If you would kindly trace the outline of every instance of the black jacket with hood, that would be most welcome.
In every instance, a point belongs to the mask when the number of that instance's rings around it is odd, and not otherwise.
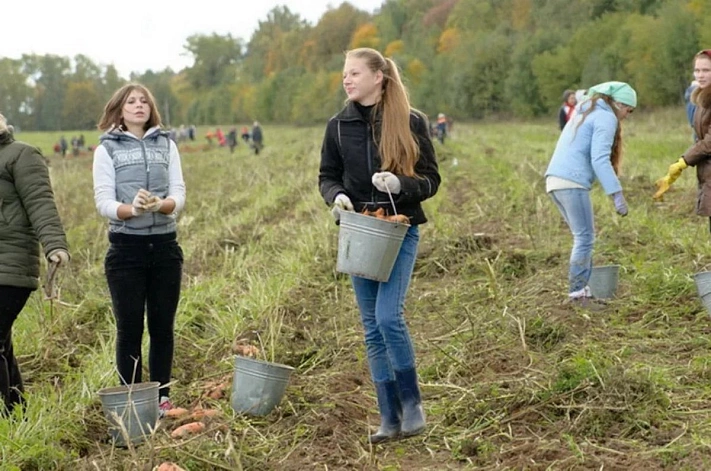
[[[362,115],[354,103],[350,102],[343,109],[328,121],[322,146],[319,179],[319,188],[322,196],[327,204],[332,204],[339,193],[343,193],[349,197],[353,204],[356,212],[361,212],[365,209],[374,210],[382,207],[389,216],[394,213],[388,194],[377,190],[372,183],[372,175],[381,171],[381,164],[376,137],[380,135],[380,120],[377,115],[372,123]],[[416,110],[410,110],[410,128],[418,144],[420,155],[414,169],[416,176],[412,177],[397,175],[401,185],[401,193],[392,195],[398,213],[408,216],[412,225],[424,224],[427,219],[421,206],[421,202],[435,195],[441,182],[433,146],[430,136],[427,118]]]

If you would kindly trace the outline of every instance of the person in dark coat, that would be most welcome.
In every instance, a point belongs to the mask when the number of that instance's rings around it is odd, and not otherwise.
[[[0,305],[0,395],[2,399],[0,414],[6,414],[23,401],[23,383],[13,347],[12,336],[12,327],[25,305],[31,293],[39,287],[40,261],[40,243],[43,249],[43,256],[51,265],[65,266],[70,259],[66,237],[56,205],[47,166],[39,150],[25,143],[15,140],[8,128],[6,119],[0,114],[0,215]]]
[[[709,157],[711,153],[711,49],[701,51],[694,56],[694,77],[698,85],[691,94],[690,101],[694,106],[694,110],[692,123],[696,140],[683,154],[678,160],[669,166],[667,175],[656,181],[657,191],[652,197],[656,200],[661,200],[664,194],[688,166],[696,167],[698,190],[696,206],[696,213],[700,216],[709,218],[709,226],[711,231],[711,161]]]
[[[258,121],[254,121],[251,134],[252,142],[252,146],[254,150],[255,154],[260,154],[259,153],[263,147],[263,134],[262,129]]]
[[[65,137],[61,135],[60,142],[60,149],[62,157],[66,157],[66,154],[68,150],[68,143]]]
[[[229,146],[230,152],[231,153],[233,153],[235,148],[238,144],[237,131],[236,127],[232,127],[229,131],[226,138],[227,140],[227,145]]]

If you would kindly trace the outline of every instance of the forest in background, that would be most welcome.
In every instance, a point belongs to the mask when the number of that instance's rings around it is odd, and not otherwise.
[[[483,0],[387,0],[372,14],[346,2],[328,10],[312,25],[283,5],[272,9],[247,41],[229,34],[194,35],[185,39],[185,50],[193,64],[181,70],[146,71],[122,78],[113,65],[99,65],[83,54],[72,57],[27,54],[18,59],[0,58],[0,110],[19,129],[43,131],[93,129],[106,102],[116,88],[129,81],[138,81],[152,89],[166,126],[186,124],[207,125],[252,121],[303,125],[324,122],[342,106],[341,72],[345,50],[363,46],[374,47],[395,60],[409,89],[413,105],[431,115],[442,112],[464,121],[495,116],[533,117],[550,114],[559,106],[563,89],[587,87],[606,80],[628,81],[638,91],[640,107],[678,105],[692,77],[692,57],[698,50],[711,46],[711,16],[703,14],[711,6],[709,0]]]

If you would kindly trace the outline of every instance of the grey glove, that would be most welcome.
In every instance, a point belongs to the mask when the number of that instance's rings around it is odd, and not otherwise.
[[[375,173],[372,177],[372,183],[379,191],[388,193],[388,189],[391,194],[399,194],[401,191],[401,184],[399,178],[391,172],[381,172]]]
[[[620,215],[624,217],[628,214],[628,207],[625,199],[621,191],[613,194],[612,196],[616,211]]]
[[[143,207],[144,211],[149,212],[156,212],[160,211],[164,200],[157,196],[153,195],[148,198],[147,203]]]
[[[353,205],[349,197],[343,193],[339,193],[335,198],[333,206],[331,210],[332,215],[336,221],[340,221],[340,211],[354,211]]]
[[[133,200],[132,205],[132,216],[139,216],[145,212],[145,205],[149,202],[150,194],[147,190],[140,188]]]
[[[47,259],[52,263],[59,265],[65,265],[70,261],[70,257],[67,251],[63,249],[54,249],[48,254]]]

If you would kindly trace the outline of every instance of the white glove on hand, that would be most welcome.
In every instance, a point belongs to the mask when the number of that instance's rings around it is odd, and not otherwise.
[[[147,212],[158,212],[161,208],[164,200],[157,196],[150,196],[146,204],[144,204],[143,209]]]
[[[70,257],[67,251],[63,249],[55,249],[48,254],[47,259],[52,263],[59,265],[65,265],[70,261]]]
[[[139,216],[145,212],[145,205],[149,202],[150,198],[150,192],[144,189],[139,189],[139,190],[133,200],[132,205],[132,216]]]
[[[354,211],[354,207],[349,197],[343,193],[339,193],[335,198],[333,206],[331,210],[332,215],[336,221],[340,221],[340,211]]]
[[[379,191],[387,193],[389,188],[389,192],[393,194],[399,194],[401,191],[401,185],[400,181],[397,176],[390,172],[381,172],[375,173],[372,177],[372,183]]]

